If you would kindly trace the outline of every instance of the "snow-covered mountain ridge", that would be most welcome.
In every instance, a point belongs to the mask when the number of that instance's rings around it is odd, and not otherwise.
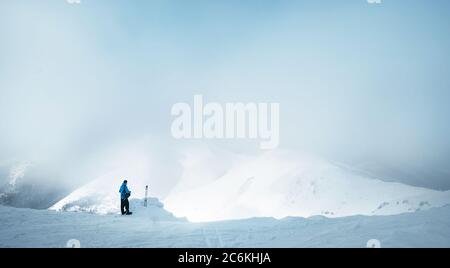
[[[253,217],[271,217],[282,218],[288,216],[296,216],[307,217],[315,215],[323,215],[329,217],[338,217],[356,215],[389,215],[428,209],[432,207],[439,207],[450,203],[450,191],[439,191],[369,178],[319,158],[298,154],[291,151],[274,150],[235,165],[222,176],[211,182],[197,187],[176,192],[164,200],[167,208],[177,215],[185,216],[194,221],[220,220]]]
[[[166,209],[180,217],[186,217],[192,221],[207,221],[237,219],[255,217],[270,217],[281,218],[289,216],[307,217],[317,215],[332,217],[339,217],[355,215],[390,215],[429,209],[433,207],[440,207],[450,203],[450,192],[410,186],[400,183],[386,182],[359,174],[353,171],[319,158],[284,150],[272,150],[258,156],[248,157],[217,151],[204,157],[193,156],[198,160],[185,166],[184,172],[175,188],[163,201]],[[67,211],[85,211],[101,214],[119,213],[118,189],[120,185],[121,172],[117,171],[106,175],[78,189],[51,207],[52,210]],[[144,194],[145,182],[136,178],[130,178],[130,186],[133,198],[143,198]],[[220,172],[214,171],[220,168]],[[207,179],[203,178],[207,173]]]

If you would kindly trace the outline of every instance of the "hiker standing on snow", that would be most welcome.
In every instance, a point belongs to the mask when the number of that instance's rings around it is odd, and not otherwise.
[[[121,195],[121,211],[122,215],[130,215],[133,213],[129,211],[129,203],[128,198],[131,194],[127,186],[127,180],[124,180],[120,188],[119,192]]]

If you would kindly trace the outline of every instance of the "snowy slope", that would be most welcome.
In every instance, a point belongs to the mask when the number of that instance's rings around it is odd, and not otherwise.
[[[127,151],[121,152],[119,159],[114,159],[111,170],[87,184],[77,189],[50,207],[50,210],[65,211],[81,211],[99,214],[110,214],[119,213],[119,202],[120,202],[118,190],[123,180],[127,178],[129,182],[128,187],[132,193],[131,198],[143,199],[145,195],[145,186],[149,184],[149,194],[152,194],[154,180],[159,177],[154,174],[155,168],[148,165],[156,160],[151,161],[142,153],[137,155],[134,149],[132,154]],[[203,144],[195,144],[195,146],[184,148],[180,153],[180,160],[171,164],[173,166],[178,165],[182,167],[181,180],[172,190],[172,194],[187,188],[192,189],[213,181],[223,175],[235,164],[242,158],[240,156],[216,147],[210,147]]]
[[[119,213],[120,209],[120,195],[118,191],[121,185],[123,179],[121,170],[115,170],[98,178],[74,191],[64,198],[49,208],[50,210],[65,211],[72,211],[70,212],[80,211],[101,214]],[[133,180],[133,185],[129,186],[131,193],[131,198],[142,199],[145,197],[145,188],[146,182],[141,180]],[[160,203],[156,198],[153,202]]]
[[[48,175],[39,172],[31,162],[13,162],[0,163],[0,205],[19,207],[23,207],[39,209],[43,209],[47,208],[52,204],[64,197],[68,192],[67,186],[59,180],[49,180],[45,183],[41,183]]]
[[[337,218],[329,218],[318,216],[306,219],[290,217],[279,220],[271,218],[262,218],[204,223],[195,223],[175,221],[153,221],[145,217],[113,215],[99,215],[87,213],[62,213],[46,210],[20,209],[0,206],[0,220],[2,224],[0,231],[0,247],[65,247],[69,240],[77,239],[82,247],[248,247],[253,248],[270,247],[365,247],[370,239],[378,239],[383,247],[450,247],[450,206],[428,210],[389,216],[357,216]]]
[[[362,176],[351,171],[320,159],[288,151],[273,150],[252,159],[244,160],[233,166],[221,177],[194,189],[187,188],[183,191],[178,191],[164,200],[167,208],[176,215],[185,216],[192,221],[205,221],[257,217],[273,217],[280,218],[288,216],[299,216],[306,217],[316,215],[323,215],[329,217],[338,217],[354,215],[389,215],[426,209],[450,204],[450,191],[443,192],[396,183],[386,182]]]
[[[86,185],[78,189],[48,209],[61,212],[84,212],[103,215],[110,214],[120,214],[120,200],[116,185],[110,181],[114,179],[109,176],[105,176]],[[147,207],[144,207],[144,201],[145,191],[141,193],[139,192],[135,193],[132,191],[134,197],[130,199],[130,209],[133,213],[134,218],[139,217],[154,221],[178,221],[183,219],[177,218],[171,213],[164,209],[164,205],[157,198],[149,197],[147,199]]]

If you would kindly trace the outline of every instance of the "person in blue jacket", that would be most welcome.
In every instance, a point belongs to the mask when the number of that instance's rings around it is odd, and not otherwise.
[[[127,186],[127,180],[124,180],[119,190],[119,192],[121,195],[121,211],[122,215],[130,215],[133,213],[129,211],[129,203],[128,198],[131,194],[131,190],[130,192]]]

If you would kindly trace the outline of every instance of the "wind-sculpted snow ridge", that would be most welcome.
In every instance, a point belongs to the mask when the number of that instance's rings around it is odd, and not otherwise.
[[[101,215],[120,214],[120,196],[118,192],[118,186],[116,190],[113,185],[115,184],[110,182],[110,175],[107,175],[84,186],[76,190],[48,209],[61,212],[82,212]],[[173,214],[164,209],[164,205],[156,198],[151,197],[147,198],[147,206],[144,208],[144,200],[141,193],[138,192],[134,194],[135,198],[130,198],[130,209],[133,213],[132,218],[141,217],[155,221],[182,221],[186,219],[176,218]]]
[[[184,218],[178,218],[168,211],[164,209],[164,205],[156,198],[147,198],[147,206],[144,206],[144,199],[130,199],[130,210],[134,214],[130,217],[137,218],[142,218],[146,220],[157,221],[188,221]]]
[[[433,207],[440,207],[450,203],[450,191],[439,191],[369,178],[321,159],[296,153],[291,151],[273,150],[252,159],[244,160],[233,166],[222,176],[210,182],[200,186],[171,194],[164,201],[167,208],[176,215],[185,216],[192,221],[203,221],[222,220],[255,217],[269,217],[282,218],[288,216],[295,216],[308,217],[316,215],[321,215],[329,217],[339,217],[355,215],[390,215],[429,209]]]
[[[147,206],[144,206],[144,199],[130,199],[130,210],[134,214],[129,217],[137,218],[143,218],[154,221],[185,221],[185,218],[177,218],[171,213],[164,209],[164,205],[156,198],[147,198]],[[54,206],[49,210],[54,210],[62,212],[81,212],[104,215],[108,215],[113,214],[115,215],[120,214],[119,201],[118,203],[116,199],[116,203],[114,207],[105,205],[97,200],[87,199],[82,199],[67,203],[63,205]]]

